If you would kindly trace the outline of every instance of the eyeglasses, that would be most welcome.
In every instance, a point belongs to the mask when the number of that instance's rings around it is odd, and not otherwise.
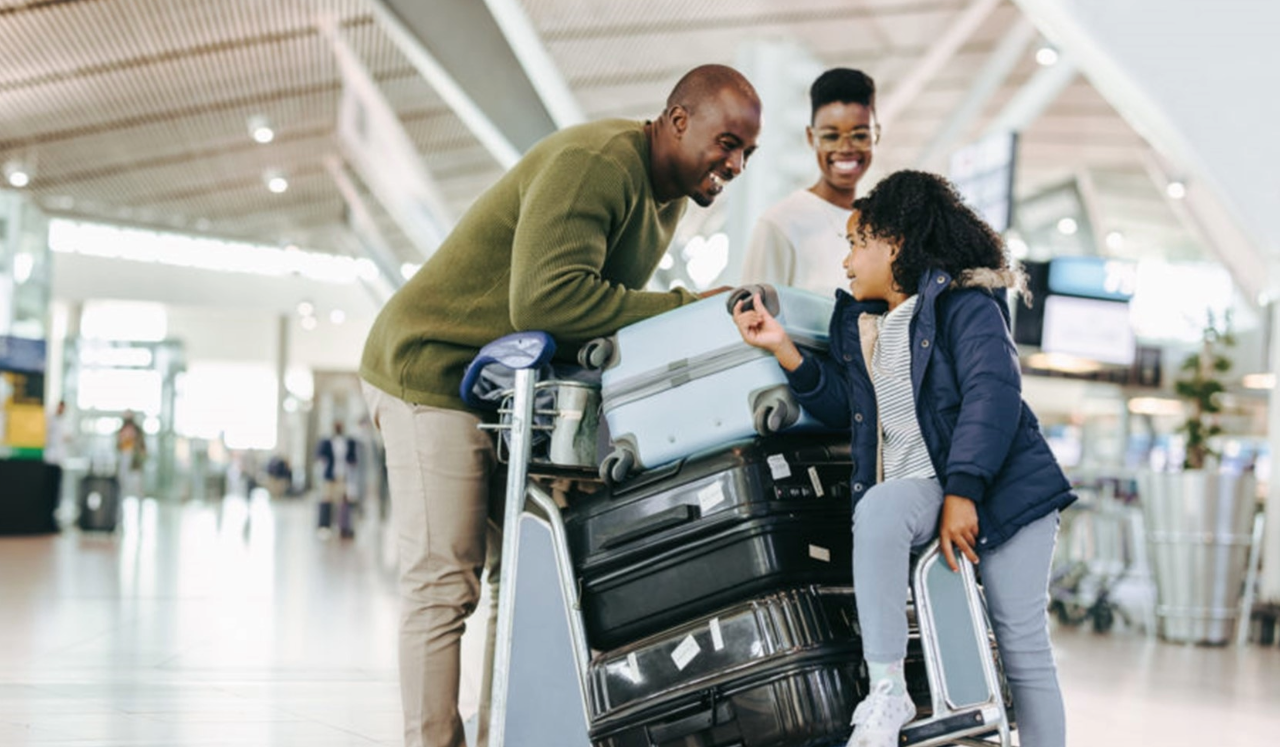
[[[860,151],[869,151],[877,144],[880,138],[880,125],[875,125],[874,129],[866,127],[860,127],[848,132],[842,132],[831,130],[822,130],[815,133],[815,137],[818,149],[828,152],[839,150],[843,141],[848,140],[851,148]]]

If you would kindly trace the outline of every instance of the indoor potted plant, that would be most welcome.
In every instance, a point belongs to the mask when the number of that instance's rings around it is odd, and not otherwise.
[[[1187,419],[1178,430],[1186,435],[1183,468],[1189,470],[1204,470],[1209,459],[1218,460],[1220,455],[1210,444],[1209,440],[1223,432],[1216,415],[1222,411],[1220,396],[1226,389],[1221,377],[1231,368],[1231,361],[1223,353],[1222,348],[1234,346],[1235,340],[1230,330],[1230,315],[1225,315],[1223,329],[1218,329],[1210,312],[1207,324],[1202,332],[1199,350],[1186,358],[1181,366],[1182,376],[1174,381],[1176,394],[1191,408]]]
[[[1256,507],[1256,482],[1252,471],[1223,470],[1212,439],[1223,432],[1218,417],[1222,409],[1221,395],[1227,390],[1222,377],[1232,366],[1223,349],[1235,344],[1228,314],[1220,327],[1210,313],[1197,351],[1187,357],[1180,369],[1181,375],[1174,383],[1175,392],[1184,402],[1188,416],[1178,430],[1185,435],[1185,452],[1181,469],[1140,474],[1141,497],[1157,591],[1157,615],[1161,637],[1173,641],[1216,644],[1227,643],[1233,636],[1241,599],[1242,583],[1250,549],[1251,528]]]

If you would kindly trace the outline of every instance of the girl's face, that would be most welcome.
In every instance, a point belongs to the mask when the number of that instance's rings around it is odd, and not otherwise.
[[[848,219],[847,230],[850,247],[850,252],[843,263],[846,274],[851,280],[850,291],[857,301],[880,300],[890,301],[901,294],[894,283],[892,264],[897,255],[898,247],[896,243],[870,235],[863,236],[859,231],[859,213],[855,210]]]

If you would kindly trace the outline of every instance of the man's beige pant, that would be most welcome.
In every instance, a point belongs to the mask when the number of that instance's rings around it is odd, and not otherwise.
[[[486,744],[489,684],[491,672],[500,537],[496,525],[501,516],[503,486],[494,479],[495,459],[491,436],[477,428],[480,419],[465,412],[411,404],[362,382],[363,391],[373,422],[384,439],[394,527],[398,538],[402,608],[399,647],[399,663],[406,747],[464,747],[463,727],[458,710],[460,643],[467,617],[476,609],[488,548],[492,601],[487,640],[480,709],[480,745]]]

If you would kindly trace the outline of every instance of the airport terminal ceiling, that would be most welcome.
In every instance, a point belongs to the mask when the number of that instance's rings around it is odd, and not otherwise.
[[[0,159],[9,175],[16,165],[29,175],[26,189],[49,214],[277,245],[294,244],[333,252],[351,252],[346,203],[325,160],[339,154],[335,130],[343,79],[332,44],[320,27],[330,18],[397,113],[454,218],[503,171],[501,164],[422,75],[385,28],[373,0],[0,0]],[[1046,88],[1037,52],[1046,45],[1017,6],[1006,0],[787,0],[488,0],[491,8],[515,7],[537,37],[586,118],[653,116],[679,74],[706,61],[733,64],[740,44],[749,39],[790,40],[804,47],[823,65],[860,67],[877,78],[886,129],[872,177],[909,165],[946,169],[936,155],[949,128],[961,127],[953,146],[981,135],[998,118],[1009,118],[1039,89],[1040,106],[1022,114],[1017,192],[1025,196],[1074,180],[1099,219],[1098,236],[1119,232],[1126,240],[1098,248],[1119,256],[1197,258],[1205,252],[1159,187],[1158,158],[1083,76],[1067,71]],[[353,181],[400,261],[413,262],[416,250],[358,179]],[[985,76],[993,90],[967,125],[958,116]],[[994,57],[1011,48],[1016,54],[1001,75],[993,76]]]

